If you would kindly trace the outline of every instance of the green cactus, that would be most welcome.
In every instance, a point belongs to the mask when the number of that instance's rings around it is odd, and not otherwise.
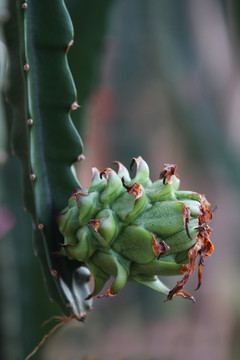
[[[72,43],[73,32],[70,19],[63,1],[54,0],[50,2],[44,1],[38,2],[30,0],[26,3],[16,5],[15,0],[10,0],[10,8],[15,28],[14,39],[8,39],[11,64],[9,100],[13,107],[12,141],[13,151],[21,160],[23,172],[24,194],[25,209],[32,215],[34,227],[34,244],[35,254],[39,257],[50,299],[56,301],[65,315],[80,320],[84,318],[86,310],[91,309],[91,301],[84,300],[90,273],[79,269],[79,263],[60,258],[56,258],[53,254],[62,238],[55,221],[55,214],[63,207],[72,191],[80,186],[71,168],[73,163],[81,159],[82,147],[82,142],[70,118],[70,112],[77,108],[75,88],[68,65],[66,55]],[[17,19],[19,19],[19,25],[17,30]],[[19,40],[15,35],[19,33]]]
[[[88,190],[76,191],[70,198],[67,206],[58,215],[58,222],[59,228],[65,239],[57,255],[84,262],[94,276],[95,284],[93,292],[87,296],[87,300],[97,295],[112,275],[115,279],[104,296],[112,296],[117,294],[124,286],[128,280],[146,285],[155,290],[166,295],[169,300],[178,295],[195,300],[182,289],[194,271],[196,256],[200,254],[198,288],[201,283],[201,268],[206,256],[210,256],[213,251],[213,246],[210,240],[210,229],[208,224],[212,217],[208,202],[203,195],[194,192],[178,190],[180,182],[175,172],[176,166],[167,164],[160,175],[160,179],[152,183],[150,179],[148,166],[142,157],[134,158],[131,167],[135,161],[137,165],[136,175],[132,181],[127,170],[120,162],[118,173],[109,168],[101,172],[94,168],[92,180]],[[158,275],[179,275],[184,273],[183,279],[171,290],[159,280]]]
[[[4,40],[3,27],[7,19],[8,15],[6,1],[3,0],[0,4],[0,166],[5,163],[5,162],[7,158],[7,131],[5,119],[5,115],[3,103],[3,94],[6,80],[7,58],[7,54],[6,47],[4,43]]]

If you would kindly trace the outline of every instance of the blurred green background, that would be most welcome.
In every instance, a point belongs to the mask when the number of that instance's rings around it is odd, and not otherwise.
[[[214,214],[212,240],[216,248],[211,258],[206,260],[203,272],[203,281],[200,291],[193,293],[198,281],[195,275],[188,283],[186,290],[195,296],[196,304],[176,298],[171,302],[163,302],[165,298],[149,289],[133,284],[128,284],[117,297],[94,300],[94,309],[88,316],[85,325],[74,321],[64,327],[46,343],[34,359],[55,360],[111,360],[130,359],[191,360],[209,359],[214,360],[238,360],[240,356],[240,289],[239,285],[240,263],[239,259],[240,167],[240,5],[237,0],[100,0],[67,0],[66,4],[72,16],[75,32],[75,43],[69,54],[69,61],[78,91],[78,98],[82,108],[74,113],[74,123],[81,119],[80,131],[85,145],[86,160],[78,165],[77,171],[82,186],[87,187],[91,177],[91,167],[95,166],[102,170],[116,160],[128,165],[132,157],[140,155],[149,163],[152,180],[157,179],[164,163],[176,163],[181,180],[181,189],[203,192],[215,210]],[[0,238],[0,359],[23,359],[51,327],[41,328],[41,323],[52,315],[58,315],[58,309],[48,301],[41,276],[39,264],[32,251],[30,218],[24,212],[21,198],[20,165],[12,155],[7,140],[9,136],[8,125],[2,121],[10,109],[2,106],[0,126]],[[5,49],[2,41],[0,51],[2,71],[5,57]],[[163,279],[170,287],[175,285],[177,278]]]

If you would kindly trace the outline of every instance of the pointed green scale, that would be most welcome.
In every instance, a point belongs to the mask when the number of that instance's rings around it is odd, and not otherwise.
[[[76,233],[76,237],[78,241],[79,242],[72,245],[72,244],[66,242],[66,244],[71,244],[66,246],[65,245],[65,250],[63,249],[67,255],[68,254],[70,255],[69,256],[76,259],[80,261],[84,261],[86,260],[93,254],[97,247],[93,244],[93,242],[90,230],[86,227],[84,227],[79,229]],[[62,249],[61,252],[62,254]]]
[[[96,216],[96,220],[100,220],[100,224],[99,227],[95,227],[94,223],[89,225],[89,228],[97,241],[105,247],[110,245],[111,243],[116,237],[118,233],[119,229],[119,225],[115,215],[114,212],[109,209],[104,209],[99,212]]]
[[[93,218],[100,209],[99,200],[99,196],[98,192],[95,191],[88,194],[83,194],[85,193],[80,192],[74,195],[76,200],[76,204],[79,210],[79,215],[80,223],[81,225],[85,225],[89,220]]]
[[[136,219],[133,222],[133,224],[141,226],[159,236],[164,238],[173,234],[177,231],[184,225],[183,216],[184,204],[179,202],[169,201],[161,202],[154,203],[150,209],[143,213]]]
[[[146,286],[149,287],[154,290],[167,296],[170,290],[166,285],[161,282],[157,276],[155,276],[149,277],[141,275],[143,276],[137,275],[139,276],[130,277],[130,281],[132,281]]]
[[[200,214],[200,205],[201,205],[198,201],[189,199],[183,199],[182,202],[183,203],[188,207],[190,208],[190,215],[194,217],[198,217]]]
[[[189,191],[176,191],[175,195],[178,200],[188,199],[193,200],[200,202],[201,202],[202,197],[203,196],[198,193]]]
[[[179,271],[182,267],[182,265],[178,264],[174,261],[163,260],[165,259],[163,258],[158,259],[160,260],[154,259],[154,260],[150,262],[145,264],[133,263],[131,266],[131,271],[130,275],[132,279],[132,277],[140,274],[140,275],[151,276],[157,275],[162,276],[175,276],[180,274]]]
[[[168,184],[164,185],[162,180],[156,180],[152,185],[152,186],[146,189],[146,193],[152,203],[161,201],[172,200],[177,200],[174,192],[172,184]]]
[[[116,214],[120,220],[124,222],[124,224],[128,224],[142,212],[150,206],[146,197],[144,189],[142,187],[142,195],[137,199],[135,199],[135,195],[129,194],[127,191],[112,204],[112,209]]]
[[[131,184],[134,184],[135,182],[144,186],[145,187],[147,187],[151,185],[152,183],[149,176],[149,168],[146,162],[139,156],[140,157],[136,158],[132,159],[136,162],[137,168],[135,177],[132,180]]]
[[[112,242],[116,237],[118,233],[119,229],[119,225],[115,215],[114,212],[108,209],[106,209],[101,211],[97,214],[96,219],[102,219],[100,226],[98,230],[99,234],[103,237],[105,241],[108,245],[112,243]]]
[[[127,226],[123,231],[117,239],[113,245],[113,249],[117,252],[121,254],[126,258],[132,261],[142,264],[147,263],[153,260],[156,256],[153,250],[153,240],[154,238],[152,234],[143,228],[138,226]]]
[[[88,259],[88,260],[84,262],[89,269],[94,278],[94,287],[93,292],[89,295],[89,299],[90,298],[97,295],[102,289],[110,277],[110,275],[104,271],[102,270],[102,266],[98,267],[98,266],[94,264],[92,260]]]
[[[79,214],[77,206],[75,204],[75,206],[68,209],[67,211],[68,208],[65,208],[62,213],[58,214],[57,216],[57,220],[59,228],[62,234],[66,237],[73,234],[79,227]]]
[[[170,236],[166,238],[164,238],[165,243],[170,246],[170,249],[168,253],[169,254],[175,253],[176,254],[179,252],[183,251],[188,250],[196,243],[196,237],[198,233],[197,227],[198,225],[198,219],[191,219],[188,226],[189,230],[189,233],[192,239],[190,239],[186,231],[185,227],[181,230]]]
[[[107,252],[98,251],[93,255],[92,259],[93,263],[98,267],[101,267],[104,262],[104,271],[113,276],[115,279],[114,283],[111,286],[111,294],[114,295],[118,293],[125,285],[127,281],[129,273],[130,263],[130,262],[125,259],[120,255],[111,250]]]
[[[88,192],[90,193],[94,191],[100,192],[104,190],[107,185],[107,181],[104,177],[100,178],[100,173],[98,169],[94,167],[92,169],[92,177]]]
[[[124,178],[124,180],[128,185],[131,181],[131,178],[127,169],[121,162],[115,161],[114,163],[118,164],[118,166],[119,168],[117,173],[120,179]]]
[[[103,205],[105,206],[109,205],[125,191],[121,180],[115,171],[111,169],[106,169],[110,171],[106,174],[107,178],[107,186],[103,191],[100,196],[100,200]]]

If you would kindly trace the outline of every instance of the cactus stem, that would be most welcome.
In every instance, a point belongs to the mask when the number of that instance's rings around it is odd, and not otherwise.
[[[24,66],[24,71],[28,71],[29,69],[29,65],[26,63]]]
[[[40,223],[39,225],[38,223],[38,228],[39,230],[43,230],[44,226],[44,225]]]
[[[22,4],[22,9],[24,9],[24,10],[28,8],[28,4],[26,2]]]
[[[81,162],[81,161],[86,159],[84,155],[82,154],[80,154],[77,158],[77,162]]]
[[[74,101],[71,105],[70,111],[74,111],[81,107],[77,102],[78,101]]]
[[[31,126],[33,123],[33,121],[30,117],[27,121],[27,125]]]
[[[36,179],[36,175],[33,173],[30,174],[30,179],[31,181],[35,181]]]
[[[66,51],[67,54],[70,48],[74,43],[74,42],[73,38],[68,44]]]

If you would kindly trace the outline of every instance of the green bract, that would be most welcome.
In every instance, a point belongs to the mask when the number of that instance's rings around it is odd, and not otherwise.
[[[149,177],[149,169],[147,163],[139,156],[133,159],[130,168],[136,163],[137,169],[135,177],[131,180],[128,171],[121,163],[117,162],[119,168],[118,173],[108,167],[101,173],[94,167],[92,180],[89,189],[77,191],[70,197],[68,205],[58,216],[58,223],[60,231],[64,237],[64,241],[58,254],[78,260],[90,270],[94,278],[95,285],[92,293],[88,295],[87,300],[98,294],[111,276],[116,278],[104,296],[115,296],[125,285],[127,280],[143,284],[166,295],[169,300],[174,296],[178,295],[195,300],[183,290],[185,284],[194,271],[196,256],[200,254],[199,269],[199,287],[201,283],[201,267],[206,256],[210,256],[213,250],[213,246],[210,240],[210,229],[207,223],[212,219],[212,214],[208,208],[209,204],[203,196],[195,192],[178,190],[180,182],[175,172],[176,166],[166,164],[160,175],[160,179],[152,183]],[[159,280],[158,275],[180,275],[185,274],[172,291]]]

